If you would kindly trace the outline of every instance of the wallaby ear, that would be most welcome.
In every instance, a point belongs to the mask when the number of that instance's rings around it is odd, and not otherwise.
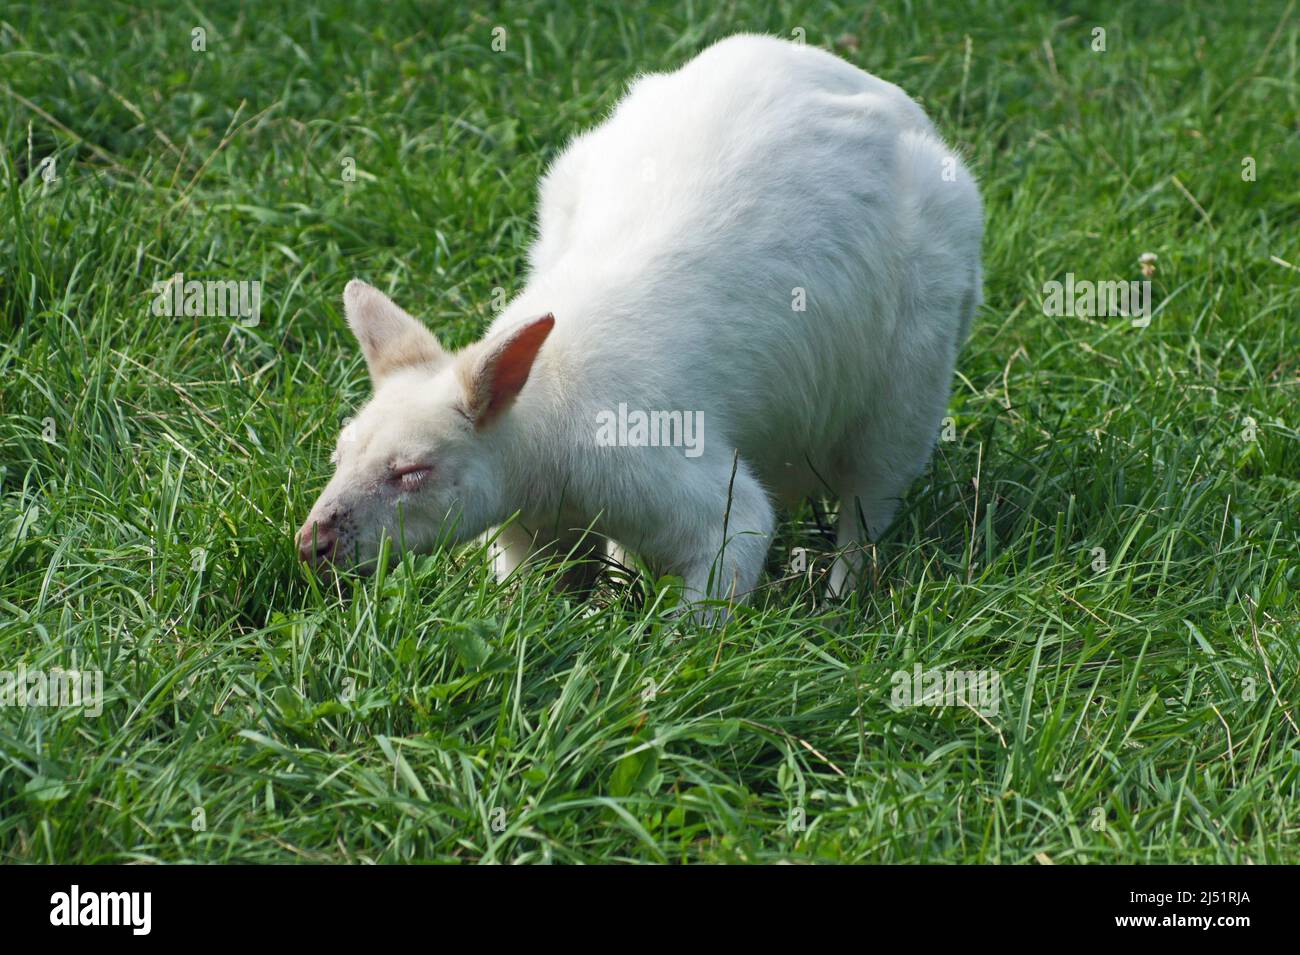
[[[448,360],[448,356],[435,337],[423,324],[405,312],[383,293],[362,281],[353,278],[344,290],[344,306],[348,323],[359,343],[366,359],[373,385],[377,386],[387,376],[400,368],[427,364],[436,365]]]
[[[459,370],[469,413],[477,429],[488,425],[514,401],[527,380],[539,351],[552,330],[555,320],[551,313],[529,321],[496,339],[485,342],[481,348],[468,355]]]

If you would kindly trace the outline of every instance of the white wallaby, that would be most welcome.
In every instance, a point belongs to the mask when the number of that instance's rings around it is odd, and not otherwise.
[[[339,437],[335,472],[298,535],[307,561],[373,565],[382,533],[414,550],[473,537],[503,524],[499,573],[509,573],[532,551],[544,546],[563,555],[591,553],[598,534],[682,579],[689,599],[741,599],[758,585],[775,524],[774,506],[824,494],[840,500],[831,593],[842,593],[859,574],[861,547],[888,527],[907,486],[922,470],[938,437],[956,357],[981,298],[982,207],[975,181],[903,91],[817,48],[744,34],[716,43],[674,73],[639,77],[607,120],[571,141],[541,184],[539,234],[529,253],[530,279],[480,341],[454,355],[382,293],[354,279],[344,291],[345,312],[369,365],[375,395]]]

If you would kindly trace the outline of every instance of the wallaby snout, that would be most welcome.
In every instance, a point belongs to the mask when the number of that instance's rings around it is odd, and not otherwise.
[[[319,522],[309,517],[295,537],[298,553],[301,560],[307,563],[314,569],[333,561],[338,540],[338,532],[331,524]]]

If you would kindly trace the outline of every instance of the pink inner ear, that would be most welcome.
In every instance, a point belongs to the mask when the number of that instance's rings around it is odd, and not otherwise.
[[[530,323],[512,336],[497,355],[490,362],[487,371],[490,381],[490,391],[487,403],[477,420],[478,427],[489,422],[512,402],[527,381],[538,352],[553,328],[555,318],[549,314]]]

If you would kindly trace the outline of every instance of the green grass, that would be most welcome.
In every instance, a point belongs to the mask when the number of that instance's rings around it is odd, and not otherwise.
[[[1300,334],[1299,23],[1294,4],[1068,3],[806,3],[655,4],[651,14],[598,3],[566,11],[546,5],[281,3],[18,3],[0,11],[0,667],[102,669],[104,711],[0,707],[0,859],[10,862],[229,861],[459,861],[1300,862]],[[494,288],[519,289],[539,173],[575,131],[598,120],[635,72],[673,68],[711,40],[743,29],[789,35],[795,29],[916,95],[980,177],[987,206],[987,300],[961,362],[951,407],[955,429],[874,557],[870,593],[846,606],[822,606],[807,577],[781,571],[791,547],[809,547],[818,573],[830,558],[812,509],[785,521],[762,599],[715,632],[672,615],[670,591],[643,577],[608,581],[590,602],[567,598],[541,570],[500,588],[474,549],[415,559],[344,591],[323,589],[297,564],[290,537],[325,479],[337,425],[368,393],[363,364],[341,318],[341,287],[355,274],[382,286],[459,347],[489,322]],[[1140,254],[1158,254],[1152,325],[1044,315],[1042,285],[1052,278],[1137,279]],[[173,274],[264,282],[261,322],[153,317],[151,284]],[[997,672],[1003,704],[988,720],[967,707],[891,709],[891,674],[914,667]],[[207,52],[191,51],[193,27],[207,28]],[[1093,26],[1107,28],[1105,52],[1091,50]],[[54,156],[58,182],[42,182],[43,158]],[[506,51],[492,52],[493,26],[506,27]]]

